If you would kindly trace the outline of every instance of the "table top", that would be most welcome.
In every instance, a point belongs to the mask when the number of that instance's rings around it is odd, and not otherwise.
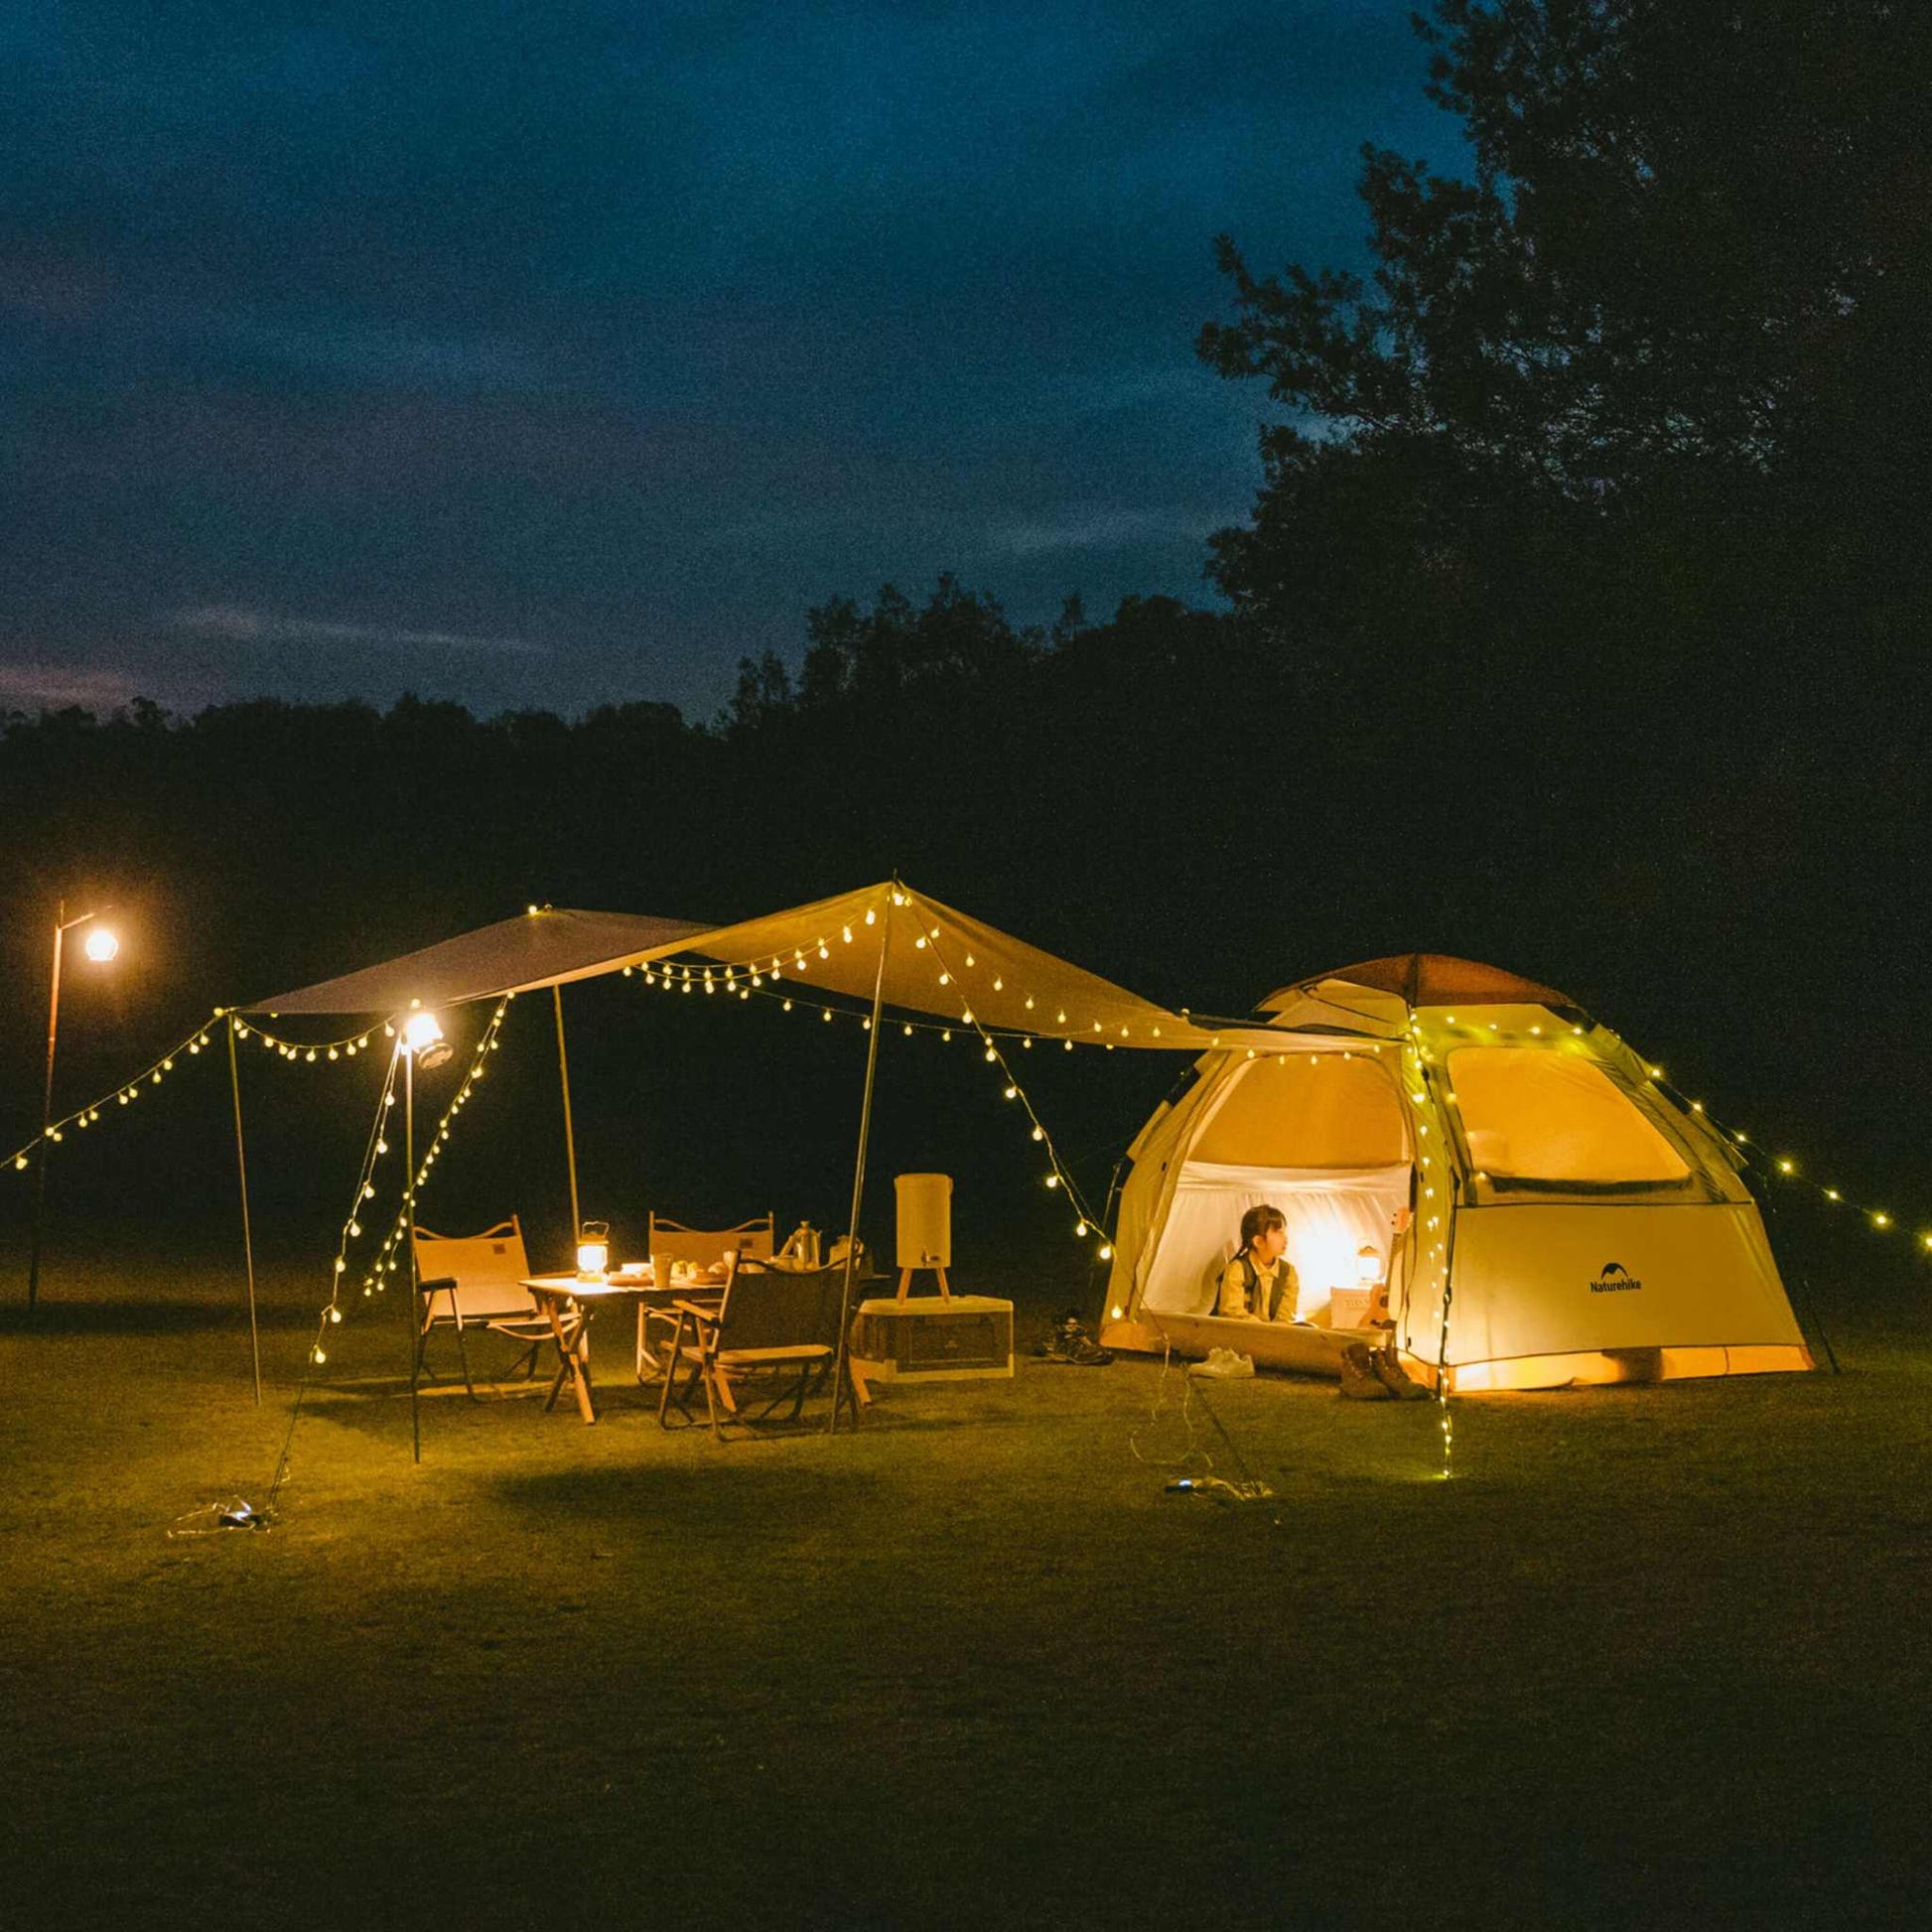
[[[536,1295],[584,1300],[635,1297],[687,1297],[722,1291],[726,1282],[721,1278],[688,1278],[660,1284],[648,1276],[627,1277],[620,1274],[585,1281],[573,1273],[525,1278],[521,1285]]]

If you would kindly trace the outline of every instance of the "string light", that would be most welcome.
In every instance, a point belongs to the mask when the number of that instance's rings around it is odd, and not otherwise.
[[[1671,1094],[1676,1103],[1727,1146],[1742,1166],[1755,1170],[1767,1185],[1792,1184],[1811,1190],[1823,1202],[1832,1205],[1850,1205],[1860,1213],[1873,1233],[1888,1234],[1896,1225],[1890,1212],[1857,1200],[1849,1201],[1839,1186],[1821,1184],[1804,1178],[1804,1165],[1794,1156],[1770,1157],[1760,1152],[1746,1132],[1726,1125],[1711,1114],[1705,1102]],[[1644,1062],[1652,1077],[1662,1081],[1662,1069]],[[1932,1242],[1921,1241],[1920,1245],[1932,1251]]]
[[[440,1149],[450,1141],[452,1121],[471,1097],[478,1082],[487,1076],[486,1056],[498,1048],[500,1029],[515,995],[507,995],[499,1001],[479,1039],[466,1075],[431,1135],[429,1148],[418,1166],[413,1192],[419,1199]],[[363,1278],[360,1291],[365,1299],[386,1290],[386,1276],[398,1272],[412,1204],[407,1194]],[[380,1126],[395,1098],[394,1087],[399,1062],[392,1056],[360,1177],[356,1205],[373,1195],[373,1166],[389,1148]],[[343,1250],[361,1226],[353,1208],[344,1226]]]
[[[184,1052],[195,1054],[209,1041],[206,1029],[199,1026],[148,1066],[113,1091],[116,1102],[124,1107],[140,1097],[141,1085],[160,1086],[176,1069],[175,1056]],[[109,1094],[103,1093],[71,1112],[48,1125],[45,1137],[50,1143],[61,1143],[69,1127],[82,1130],[99,1119],[99,1108],[106,1103]],[[31,1164],[29,1158],[43,1138],[38,1134],[14,1151],[10,1158],[16,1171],[25,1171]]]

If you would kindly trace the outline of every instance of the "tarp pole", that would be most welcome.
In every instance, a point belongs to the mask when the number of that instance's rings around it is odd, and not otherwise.
[[[839,1410],[847,1380],[852,1292],[859,1247],[859,1235],[879,1048],[882,1032],[883,985],[890,935],[893,899],[897,893],[897,881],[883,917],[871,1017],[866,1071],[848,1228],[848,1243],[842,1291],[832,1405],[828,1434],[836,1433]],[[854,1393],[854,1418],[857,1422],[857,1397]]]
[[[421,1355],[418,1330],[419,1278],[415,1240],[416,1171],[413,1122],[413,1082],[415,1053],[399,1033],[398,1046],[404,1060],[405,1082],[405,1212],[406,1244],[409,1253],[408,1292],[405,1301],[410,1359],[409,1388],[411,1411],[413,1460],[421,1464],[419,1378]]]
[[[555,1011],[565,1143],[569,1181],[570,1209],[570,1245],[573,1251],[581,1236],[582,1224],[580,1216],[577,1165],[574,1141],[574,1128],[560,983],[552,988]]]
[[[242,1230],[243,1236],[253,1375],[254,1402],[258,1407],[262,1400],[260,1355],[256,1301],[256,1279],[253,1259],[249,1196],[235,1038],[235,1020],[232,1012],[226,1016],[227,1049],[231,1078]]]

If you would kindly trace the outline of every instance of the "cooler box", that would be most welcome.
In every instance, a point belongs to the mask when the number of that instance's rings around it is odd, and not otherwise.
[[[907,1381],[1011,1377],[1014,1373],[1012,1302],[987,1297],[954,1295],[948,1299],[926,1296],[903,1301],[884,1298],[863,1301],[854,1321],[852,1354],[877,1365],[890,1379]]]
[[[1329,1310],[1329,1325],[1333,1328],[1363,1328],[1368,1324],[1375,1291],[1368,1288],[1335,1288],[1330,1291]]]

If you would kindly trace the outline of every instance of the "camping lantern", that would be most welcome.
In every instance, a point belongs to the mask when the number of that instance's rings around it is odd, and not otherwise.
[[[453,1056],[454,1048],[446,1038],[435,1014],[425,1011],[411,1013],[402,1030],[402,1043],[415,1065],[425,1071],[432,1070],[448,1062]]]
[[[610,1251],[608,1222],[591,1220],[582,1223],[576,1253],[578,1279],[582,1281],[602,1280],[608,1270]]]
[[[1384,1278],[1384,1264],[1379,1251],[1371,1244],[1364,1244],[1356,1253],[1356,1277],[1358,1286],[1372,1289],[1380,1284]]]

